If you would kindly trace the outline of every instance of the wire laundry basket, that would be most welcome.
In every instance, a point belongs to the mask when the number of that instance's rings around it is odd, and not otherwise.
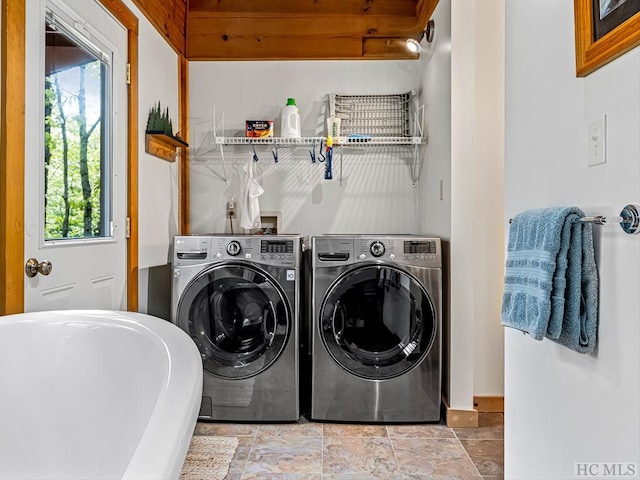
[[[328,94],[329,116],[341,118],[340,136],[355,140],[384,137],[393,138],[404,138],[412,136],[411,127],[411,111],[412,100],[416,93],[414,90],[401,94],[361,95],[348,95]]]

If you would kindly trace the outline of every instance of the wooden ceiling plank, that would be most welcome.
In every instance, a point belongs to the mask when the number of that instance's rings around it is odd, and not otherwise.
[[[274,14],[280,16],[285,16],[294,14],[353,15],[363,14],[368,15],[415,16],[418,0],[294,0],[273,0],[269,1],[261,0],[189,0],[189,13],[209,12],[233,14],[241,13]]]
[[[251,35],[255,37],[269,36],[286,37],[309,36],[314,37],[333,36],[337,35],[359,37],[370,36],[393,37],[406,37],[415,35],[415,19],[407,17],[373,17],[369,18],[355,17],[349,17],[341,22],[337,22],[331,17],[321,16],[289,18],[274,18],[267,21],[263,18],[231,17],[226,17],[215,20],[200,17],[192,18],[190,15],[188,36],[190,42],[202,35],[221,37],[225,35],[229,38],[240,35]]]
[[[362,42],[361,38],[328,37],[321,39],[311,37],[298,39],[298,41],[292,41],[288,38],[282,37],[271,37],[265,38],[258,42],[254,38],[242,37],[235,37],[231,40],[226,42],[219,39],[209,39],[202,37],[196,42],[188,42],[188,57],[192,60],[282,60],[321,59],[360,58],[362,53]]]
[[[134,3],[154,26],[159,33],[163,36],[178,54],[184,54],[186,50],[186,26],[187,8],[185,0],[175,0],[171,2],[164,0],[133,0]]]

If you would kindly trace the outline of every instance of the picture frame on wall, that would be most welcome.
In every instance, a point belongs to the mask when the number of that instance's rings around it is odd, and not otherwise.
[[[576,73],[579,78],[589,74],[640,44],[640,0],[574,0],[576,62]]]

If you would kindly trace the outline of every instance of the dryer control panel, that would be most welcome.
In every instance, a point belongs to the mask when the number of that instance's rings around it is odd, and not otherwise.
[[[439,238],[412,236],[402,236],[384,235],[380,236],[366,235],[353,235],[349,236],[335,235],[317,236],[312,239],[313,267],[326,267],[350,264],[366,261],[390,261],[401,264],[430,268],[441,268],[442,264],[441,249],[441,242]]]

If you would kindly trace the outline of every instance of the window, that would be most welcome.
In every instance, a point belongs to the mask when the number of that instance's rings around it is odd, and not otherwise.
[[[48,6],[45,25],[44,166],[44,241],[111,237],[111,214],[110,175],[111,167],[109,130],[110,116],[111,55],[87,32],[80,22],[74,21],[52,4]]]

